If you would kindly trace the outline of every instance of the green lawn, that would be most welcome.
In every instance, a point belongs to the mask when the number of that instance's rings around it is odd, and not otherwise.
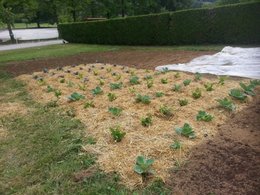
[[[30,24],[22,23],[14,23],[14,29],[29,28],[37,28],[37,24],[35,23],[28,23]],[[47,27],[57,27],[57,26],[55,23],[54,25],[47,23],[41,23],[40,25],[42,28]],[[1,25],[0,28],[1,29],[6,28],[5,25]]]
[[[6,62],[17,61],[36,59],[56,57],[73,55],[81,53],[92,52],[110,51],[129,50],[133,51],[136,50],[162,51],[165,50],[178,50],[201,51],[219,51],[224,47],[220,45],[193,46],[149,46],[151,47],[145,46],[119,46],[99,45],[77,44],[65,44],[63,45],[58,45],[46,46],[31,48],[0,52],[0,65],[6,63]]]

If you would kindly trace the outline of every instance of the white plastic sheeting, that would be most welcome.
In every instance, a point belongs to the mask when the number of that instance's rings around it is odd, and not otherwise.
[[[217,53],[213,55],[205,55],[194,59],[188,63],[184,64],[176,64],[160,66],[156,67],[156,70],[163,70],[165,67],[169,70],[175,70],[191,72],[208,73],[218,75],[225,75],[245,77],[251,78],[260,79],[260,47],[256,48],[251,48],[229,47],[223,47],[222,51]]]

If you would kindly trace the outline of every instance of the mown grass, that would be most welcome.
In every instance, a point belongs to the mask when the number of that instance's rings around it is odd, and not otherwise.
[[[26,91],[24,84],[12,78],[7,74],[0,72],[0,85],[1,99],[0,103],[15,102],[19,102],[27,105],[28,109],[27,115],[20,115],[13,113],[13,115],[0,117],[0,126],[8,131],[7,137],[0,138],[0,194],[134,194],[169,194],[170,192],[161,181],[154,182],[146,188],[133,192],[118,184],[120,179],[116,173],[112,174],[106,174],[95,168],[94,173],[78,182],[74,181],[74,174],[83,170],[90,169],[95,165],[96,156],[87,153],[82,151],[82,145],[88,144],[88,139],[82,134],[89,130],[78,120],[72,117],[67,116],[65,110],[58,107],[50,107],[34,102]],[[9,93],[17,94],[9,100]]]
[[[194,46],[119,46],[99,45],[77,44],[63,44],[61,45],[57,45],[37,47],[31,48],[14,50],[8,51],[4,51],[0,52],[0,66],[7,62],[16,61],[32,60],[36,59],[45,58],[50,58],[73,55],[81,53],[95,52],[112,51],[169,51],[173,50],[202,51],[220,51],[224,46],[216,45]]]

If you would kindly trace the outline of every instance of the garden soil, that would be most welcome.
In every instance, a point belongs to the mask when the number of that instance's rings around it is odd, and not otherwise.
[[[165,181],[167,186],[176,194],[230,194],[244,194],[253,195],[260,194],[260,180],[260,142],[260,102],[259,97],[260,91],[258,87],[257,92],[257,96],[250,101],[246,108],[232,115],[222,124],[217,124],[217,132],[214,136],[210,136],[194,148],[190,150],[190,155],[182,162],[180,167],[176,169],[176,167],[169,170],[169,176]],[[19,75],[27,73],[30,74],[36,71],[40,71],[44,68],[55,68],[59,66],[65,66],[71,64],[92,63],[97,61],[106,63],[119,64],[138,68],[153,69],[159,65],[179,63],[184,63],[189,61],[194,58],[203,55],[212,54],[215,52],[192,52],[182,51],[160,52],[122,51],[124,52],[108,52],[81,54],[74,56],[37,60],[9,63],[6,69],[15,75]],[[232,80],[240,80],[240,78],[231,77]]]

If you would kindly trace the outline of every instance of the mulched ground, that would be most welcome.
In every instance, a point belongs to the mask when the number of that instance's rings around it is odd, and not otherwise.
[[[258,95],[248,108],[236,114],[228,121],[223,125],[219,126],[219,134],[197,147],[191,152],[191,156],[186,165],[181,167],[179,171],[172,171],[172,176],[167,182],[167,186],[171,188],[175,194],[242,194],[255,195],[260,194],[260,115],[260,99],[259,97],[260,91],[258,87]],[[41,70],[46,67],[51,68],[75,64],[98,62],[125,65],[133,67],[152,69],[159,65],[178,63],[185,63],[198,56],[208,54],[214,54],[211,52],[176,51],[121,51],[117,52],[107,52],[80,54],[79,55],[49,59],[35,60],[9,63],[6,69],[15,75],[19,75],[25,73],[30,73]]]
[[[75,65],[79,64],[96,63],[96,62],[103,63],[108,63],[112,64],[125,65],[131,67],[139,68],[154,69],[156,66],[161,65],[179,63],[183,63],[188,62],[194,58],[203,55],[212,54],[215,52],[195,51],[113,51],[111,52],[106,52],[84,53],[80,54],[71,56],[54,58],[35,60],[26,61],[14,62],[7,64],[6,70],[12,73],[17,76],[26,73],[30,74],[37,71],[40,71],[44,68],[55,68],[59,66],[61,67],[75,64]]]

